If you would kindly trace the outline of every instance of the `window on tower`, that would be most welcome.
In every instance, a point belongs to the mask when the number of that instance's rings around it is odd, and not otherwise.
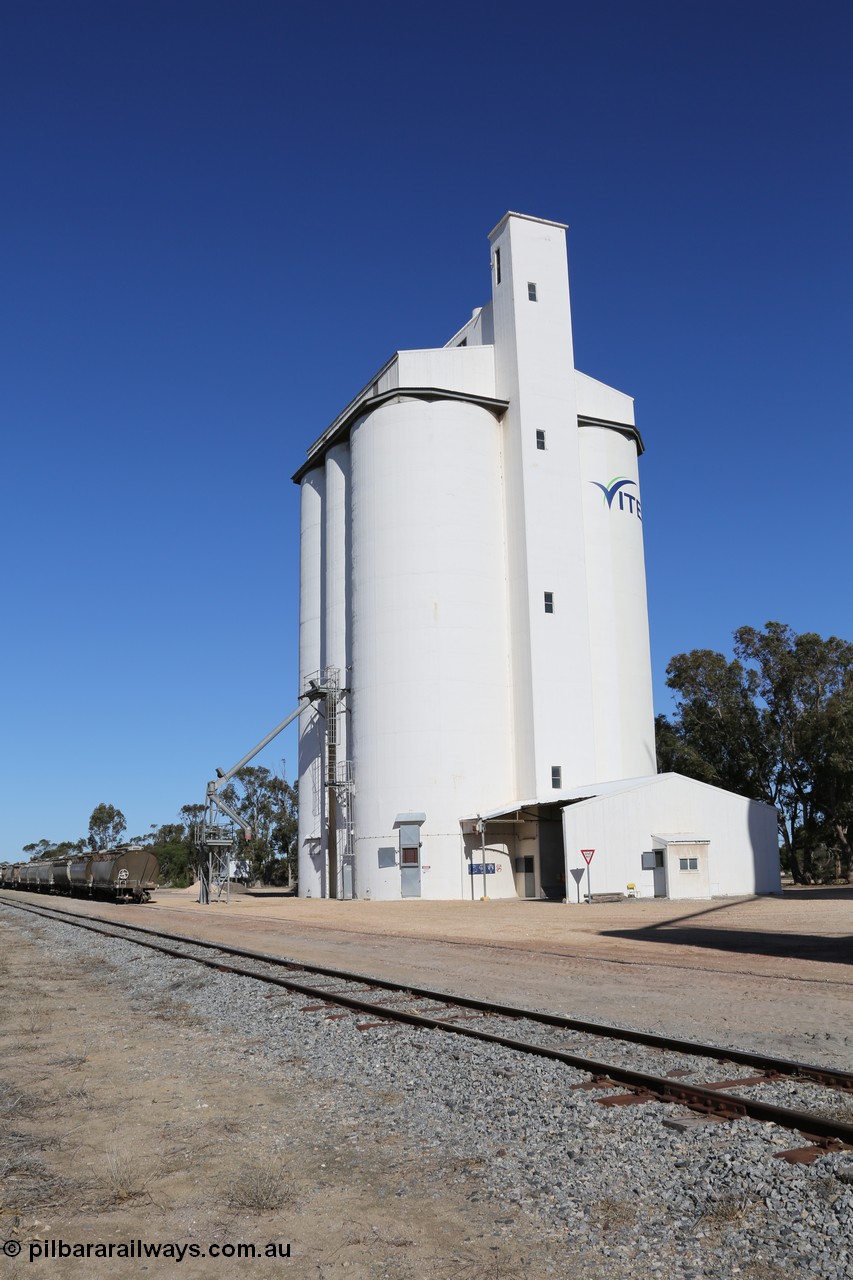
[[[501,282],[501,252],[499,247],[495,251],[495,260],[496,282],[499,286]]]
[[[544,611],[549,614],[554,614],[554,599],[553,592],[546,591],[544,594]]]
[[[537,302],[537,287],[535,282],[528,282],[528,299],[533,302]]]
[[[551,773],[551,784],[553,789],[561,789],[562,785],[562,773],[561,766],[552,766]]]
[[[546,434],[544,430],[538,429],[536,431],[536,446],[538,450],[545,450],[546,446]]]

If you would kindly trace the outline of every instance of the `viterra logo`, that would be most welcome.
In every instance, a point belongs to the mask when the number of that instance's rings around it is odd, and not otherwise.
[[[594,481],[590,482],[601,490],[605,498],[608,509],[612,508],[613,500],[618,496],[620,510],[627,510],[631,514],[636,514],[638,518],[642,520],[640,502],[638,496],[624,492],[624,487],[630,485],[636,486],[636,482],[627,478],[616,476],[607,485]]]

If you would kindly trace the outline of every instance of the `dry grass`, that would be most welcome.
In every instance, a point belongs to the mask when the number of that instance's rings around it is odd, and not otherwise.
[[[390,1236],[386,1235],[376,1226],[372,1226],[368,1229],[360,1227],[353,1227],[348,1234],[346,1240],[346,1247],[367,1245],[372,1247],[377,1246],[385,1246],[395,1248],[406,1248],[412,1246],[415,1242],[407,1235],[394,1234]]]
[[[756,1260],[749,1264],[741,1272],[742,1280],[789,1280],[790,1272],[778,1264],[767,1260]]]
[[[384,1105],[391,1106],[395,1106],[404,1102],[407,1096],[403,1093],[398,1091],[382,1091],[377,1094],[377,1100]]]
[[[187,1027],[195,1027],[203,1025],[203,1019],[194,1013],[189,1005],[183,1002],[179,1003],[163,996],[146,1002],[144,1011],[165,1022],[175,1025]]]
[[[744,1222],[750,1211],[750,1205],[749,1198],[744,1195],[725,1194],[707,1203],[700,1220],[712,1227],[720,1228]]]
[[[3,1154],[2,1159],[8,1159],[14,1154],[29,1150],[44,1150],[58,1145],[59,1140],[57,1136],[51,1133],[35,1135],[19,1130],[0,1125],[0,1150]]]
[[[588,1218],[589,1222],[603,1232],[608,1232],[618,1228],[633,1227],[637,1220],[637,1210],[635,1205],[628,1201],[611,1196],[601,1196],[590,1208]]]
[[[52,1066],[56,1066],[62,1069],[71,1070],[78,1070],[82,1068],[88,1060],[88,1053],[80,1054],[66,1054],[56,1058],[48,1059],[47,1065]]]
[[[261,1157],[249,1164],[242,1166],[228,1186],[228,1196],[231,1204],[236,1208],[260,1212],[278,1209],[294,1203],[295,1189],[281,1161],[274,1157]]]
[[[107,1193],[112,1203],[123,1203],[147,1194],[152,1175],[149,1165],[131,1149],[113,1147],[106,1153],[103,1169],[97,1179],[98,1183]]]
[[[94,1105],[89,1089],[89,1085],[85,1080],[77,1084],[66,1085],[65,1092],[65,1100],[70,1107],[76,1110],[91,1110]]]
[[[853,1097],[839,1093],[832,1097],[825,1107],[821,1109],[821,1113],[832,1119],[849,1123],[853,1123]]]
[[[824,1174],[816,1178],[811,1185],[815,1196],[826,1203],[831,1205],[845,1193],[846,1187],[832,1174]]]
[[[464,1173],[484,1168],[489,1162],[486,1157],[476,1155],[472,1155],[457,1160],[446,1166],[449,1171]]]
[[[171,982],[169,989],[176,992],[185,993],[202,990],[209,985],[210,978],[197,971],[193,971]]]
[[[505,1246],[490,1246],[487,1257],[470,1256],[463,1258],[455,1269],[453,1274],[460,1280],[520,1280],[528,1274],[529,1259],[523,1257],[516,1251]]]
[[[36,1102],[34,1096],[0,1079],[0,1118],[6,1119],[16,1114],[23,1114],[31,1111]]]
[[[28,1035],[39,1035],[47,1033],[52,1029],[52,1021],[48,1013],[42,1008],[36,1006],[28,1011],[24,1016],[21,1030]]]
[[[27,1139],[6,1150],[0,1160],[0,1184],[3,1188],[3,1210],[21,1213],[43,1212],[50,1207],[56,1207],[65,1203],[68,1193],[68,1184],[53,1173],[40,1155],[33,1150]]]

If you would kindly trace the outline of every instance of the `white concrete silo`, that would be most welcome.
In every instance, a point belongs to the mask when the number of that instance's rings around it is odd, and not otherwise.
[[[305,678],[325,665],[324,585],[325,499],[325,467],[321,465],[312,469],[301,481],[299,660],[301,693]],[[298,842],[299,852],[299,887],[301,895],[324,896],[327,890],[325,801],[323,783],[324,742],[322,718],[317,705],[304,706],[299,717],[298,756],[299,790]]]
[[[639,443],[630,398],[578,373],[574,367],[564,225],[509,213],[491,233],[492,297],[443,348],[397,352],[318,439],[294,479],[302,484],[300,692],[310,675],[337,671],[343,691],[336,721],[336,788],[329,790],[328,703],[314,702],[300,717],[300,895],[461,898],[523,894],[565,896],[560,819],[552,812],[568,787],[654,772],[653,721],[637,461]]]
[[[471,402],[401,398],[363,417],[352,430],[352,750],[355,763],[355,843],[358,896],[400,896],[402,872],[394,855],[398,842],[397,815],[413,811],[425,815],[420,830],[420,894],[425,897],[459,897],[468,892],[458,818],[475,806],[497,803],[512,787],[504,521],[500,499],[501,427],[491,411]]]
[[[638,438],[628,430],[581,418],[579,432],[583,496],[584,537],[594,716],[595,762],[590,778],[604,781],[655,774],[656,766],[650,654],[638,460]]]

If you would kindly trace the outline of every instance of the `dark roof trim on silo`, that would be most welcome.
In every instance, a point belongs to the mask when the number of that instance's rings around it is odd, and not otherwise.
[[[431,387],[396,387],[382,393],[365,397],[354,403],[350,409],[336,421],[332,429],[320,438],[312,448],[307,459],[292,477],[293,481],[299,484],[306,474],[321,465],[328,449],[335,444],[347,438],[352,427],[357,420],[377,408],[400,399],[416,399],[425,401],[446,400],[475,404],[493,413],[496,418],[501,418],[508,408],[509,401],[451,390]]]
[[[578,420],[578,427],[596,427],[614,430],[634,440],[637,448],[638,456],[645,452],[645,447],[640,433],[636,425],[579,415]]]

